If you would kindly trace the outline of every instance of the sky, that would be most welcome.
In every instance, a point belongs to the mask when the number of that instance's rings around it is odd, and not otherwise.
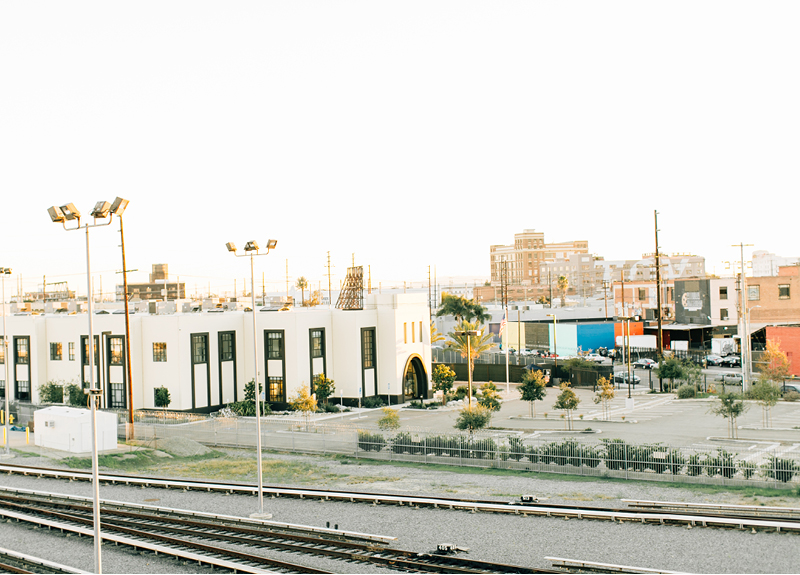
[[[4,2],[0,4],[0,214],[0,266],[11,267],[26,291],[51,281],[68,281],[70,288],[86,293],[85,235],[50,222],[46,208],[71,202],[86,215],[98,200],[129,199],[123,222],[129,281],[145,281],[153,263],[168,263],[171,278],[186,282],[188,292],[225,292],[249,278],[249,262],[226,252],[225,243],[278,239],[277,248],[254,264],[258,284],[264,276],[267,291],[285,290],[287,260],[290,282],[304,275],[312,286],[326,283],[326,257],[330,253],[335,288],[352,262],[369,267],[373,283],[426,282],[429,264],[439,277],[489,278],[489,245],[512,243],[514,233],[536,228],[549,241],[588,240],[590,251],[609,259],[637,259],[654,249],[654,210],[658,210],[661,250],[705,255],[708,273],[728,274],[723,262],[740,259],[739,242],[783,256],[800,256],[796,226],[800,147],[798,2],[626,1],[242,1],[234,2],[182,1],[98,2]],[[92,268],[110,293],[122,270],[117,222],[90,231]]]

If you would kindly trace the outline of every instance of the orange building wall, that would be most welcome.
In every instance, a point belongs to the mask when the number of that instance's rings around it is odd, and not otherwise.
[[[644,335],[643,330],[644,324],[641,322],[630,322],[630,333],[629,335],[633,336],[640,335]],[[615,334],[615,338],[618,336],[622,336],[626,335],[623,330],[627,329],[623,327],[626,322],[617,322],[614,326]]]

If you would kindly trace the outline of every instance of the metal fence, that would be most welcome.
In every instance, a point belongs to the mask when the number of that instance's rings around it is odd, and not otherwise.
[[[339,454],[366,459],[491,468],[656,481],[768,487],[793,487],[800,484],[800,454],[771,444],[763,449],[712,446],[677,447],[660,444],[633,444],[614,439],[597,441],[574,435],[563,435],[559,438],[519,433],[484,431],[468,434],[442,434],[416,429],[388,432],[370,426],[341,422],[319,422],[302,418],[277,416],[262,418],[262,444],[265,449],[298,453]],[[212,447],[256,448],[256,427],[254,418],[207,417],[206,419],[178,424],[136,423],[135,438],[157,449],[160,443],[174,437],[187,437]]]

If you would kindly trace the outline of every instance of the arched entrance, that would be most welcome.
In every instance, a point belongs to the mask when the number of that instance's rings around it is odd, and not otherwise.
[[[424,367],[419,356],[415,355],[409,358],[406,365],[403,378],[403,391],[404,401],[418,398],[425,395],[427,391],[427,380]]]

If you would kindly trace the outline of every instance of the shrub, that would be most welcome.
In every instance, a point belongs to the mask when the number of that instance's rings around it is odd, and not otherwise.
[[[377,396],[372,396],[374,397],[369,397],[365,398],[362,402],[362,407],[370,409],[382,407],[386,405],[382,398]]]
[[[510,436],[508,439],[509,453],[509,457],[516,461],[520,461],[524,457],[526,453],[526,449],[524,443],[520,437],[514,436]]]
[[[679,387],[677,391],[677,399],[687,399],[696,397],[697,394],[696,387],[692,385],[684,384]]]
[[[688,461],[687,472],[688,476],[698,476],[703,473],[704,465],[704,461],[705,457],[695,453],[690,456]]]
[[[379,452],[386,446],[386,442],[382,434],[373,434],[367,431],[358,430],[358,447],[365,451],[374,451]]]
[[[397,454],[409,453],[413,455],[424,453],[424,443],[417,441],[415,441],[410,433],[406,432],[398,433],[392,442],[391,450]]]
[[[620,439],[603,439],[604,448],[602,456],[605,463],[606,468],[613,470],[625,469],[626,465],[627,455],[626,445],[624,441]]]
[[[321,374],[315,383],[314,388],[314,392],[318,401],[327,404],[330,396],[334,394],[335,390],[335,384],[333,380],[328,378],[323,374]]]
[[[762,472],[765,477],[777,479],[778,481],[785,482],[790,481],[795,474],[800,474],[800,467],[795,460],[776,457],[771,455],[768,461],[761,465]]]
[[[479,439],[469,443],[469,457],[480,459],[489,458],[493,458],[495,450],[498,448],[496,444],[491,438],[487,438],[483,439]]]
[[[799,393],[795,391],[789,391],[784,394],[783,399],[786,401],[792,402],[800,400],[800,393]]]
[[[86,394],[84,394],[82,388],[76,384],[72,383],[67,386],[66,389],[67,397],[69,405],[75,407],[85,407],[87,404]]]
[[[456,399],[462,399],[466,398],[468,394],[468,390],[466,385],[460,386],[455,389],[454,395]],[[474,385],[472,388],[472,395],[474,398],[477,394],[477,390]]]
[[[409,404],[405,407],[409,408],[414,409],[426,409],[426,405],[420,400],[416,400],[409,402]]]
[[[737,467],[742,473],[745,479],[749,479],[757,472],[757,466],[754,462],[741,460],[737,462]]]
[[[401,425],[398,412],[395,410],[385,406],[382,410],[384,414],[382,418],[378,420],[378,427],[383,431],[399,429]]]
[[[713,477],[717,475],[720,475],[726,478],[731,478],[736,472],[736,467],[732,453],[719,449],[715,457],[708,456],[705,462],[706,466],[705,470],[708,476]]]
[[[486,427],[491,420],[491,411],[479,405],[475,407],[466,407],[461,410],[456,422],[455,427],[461,430],[467,430],[471,432]]]
[[[63,381],[50,381],[39,387],[39,399],[41,403],[63,403],[64,399],[64,392]]]
[[[241,401],[228,404],[228,408],[237,415],[245,417],[255,417],[256,412],[255,399]],[[260,402],[260,415],[265,416],[270,415],[272,412],[270,405],[264,402]]]
[[[466,438],[459,436],[430,436],[425,439],[424,444],[425,448],[428,453],[440,456],[459,457],[461,454],[461,449],[467,447]]]
[[[456,374],[449,366],[442,364],[438,364],[434,369],[432,375],[433,387],[434,391],[442,391],[445,403],[456,378]]]
[[[169,390],[166,387],[162,386],[154,389],[154,403],[155,407],[167,408],[171,402],[171,398]]]
[[[317,411],[323,413],[337,413],[341,411],[339,406],[333,404],[327,403],[322,404],[318,406]]]

